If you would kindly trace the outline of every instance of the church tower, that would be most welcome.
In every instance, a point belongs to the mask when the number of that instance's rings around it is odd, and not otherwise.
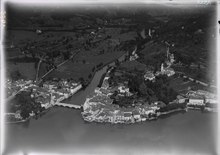
[[[169,51],[169,47],[167,47],[167,60],[169,60],[169,53],[170,55]]]
[[[161,67],[161,71],[163,74],[164,70],[164,64],[162,62]]]

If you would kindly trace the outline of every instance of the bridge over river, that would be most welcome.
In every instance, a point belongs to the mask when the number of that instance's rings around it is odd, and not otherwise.
[[[80,105],[70,104],[64,103],[58,102],[60,103],[54,103],[54,105],[64,107],[76,109],[81,109],[81,106]]]

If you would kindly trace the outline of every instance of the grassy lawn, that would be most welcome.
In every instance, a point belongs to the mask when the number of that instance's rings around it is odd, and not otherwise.
[[[170,84],[171,88],[172,88],[179,93],[183,93],[184,94],[188,91],[190,87],[196,89],[205,89],[207,88],[203,86],[194,82],[190,81],[186,80],[188,81],[184,81],[183,78],[179,77],[171,77],[169,84]]]
[[[36,71],[35,66],[34,68],[34,64],[33,62],[31,63],[15,63],[17,64],[11,63],[7,63],[6,68],[6,73],[8,76],[9,78],[11,73],[12,74],[14,73],[12,72],[19,71],[23,78],[24,77],[26,79],[31,79],[31,80],[35,79]]]
[[[120,51],[114,47],[119,43],[129,40],[131,40],[136,36],[136,32],[131,32],[125,33],[121,35],[120,32],[120,28],[113,28],[115,29],[110,29],[100,30],[99,34],[101,34],[101,38],[97,39],[98,40],[99,40],[97,44],[86,49],[87,48],[80,48],[80,51],[74,58],[63,65],[59,67],[47,76],[46,78],[52,78],[56,77],[65,79],[70,78],[77,80],[82,77],[86,80],[90,74],[94,74],[93,73],[92,69],[96,66],[101,63],[106,64],[114,60],[120,56],[124,53],[124,51]],[[46,64],[44,63],[43,62],[40,68],[39,77],[46,73]],[[79,38],[77,42],[74,42],[80,44],[84,42],[83,38]],[[105,39],[107,35],[111,35],[111,39]],[[63,48],[61,47],[58,49],[60,50]]]
[[[124,53],[122,52],[110,52],[112,53],[107,53],[100,55],[96,56],[90,55],[91,56],[86,56],[85,53],[82,53],[76,56],[73,61],[69,61],[55,70],[50,74],[46,77],[49,78],[54,78],[54,77],[67,79],[68,78],[74,78],[72,79],[77,80],[81,77],[83,77],[85,80],[88,79],[89,74],[93,74],[93,70],[92,72],[93,67],[94,67],[101,63],[106,64],[114,60]],[[40,76],[42,76],[43,68],[43,66],[42,65],[41,74]],[[85,63],[83,63],[83,60],[85,60]]]
[[[10,30],[7,35],[6,40],[8,44],[13,43],[16,47],[20,47],[24,46],[27,42],[33,43],[34,49],[36,52],[41,51],[50,52],[57,51],[62,52],[67,50],[66,45],[72,45],[72,47],[68,49],[71,53],[77,50],[81,51],[74,58],[63,65],[59,67],[45,77],[48,78],[54,78],[54,77],[67,79],[70,78],[77,80],[82,77],[86,80],[89,79],[89,75],[95,73],[91,70],[96,66],[101,63],[106,64],[114,60],[120,56],[125,52],[120,50],[116,46],[130,40],[134,40],[137,35],[136,31],[128,31],[125,33],[121,33],[122,28],[104,28],[95,32],[96,37],[92,38],[92,43],[95,42],[92,46],[85,48],[84,44],[89,36],[91,39],[90,32],[95,30],[88,30],[80,32],[44,32],[39,35],[34,32],[26,31],[20,31]],[[33,64],[26,67],[20,67],[22,73],[26,77],[34,79],[36,70],[33,68]],[[42,61],[39,72],[39,77],[42,77],[47,71],[47,66],[49,65]],[[8,56],[18,56],[23,54],[15,49],[11,49],[6,51]],[[61,56],[56,57],[54,61],[55,65],[59,64],[64,61],[61,53]],[[11,70],[15,70],[18,68],[10,64]],[[62,43],[68,38],[69,40],[67,44]],[[34,72],[29,74],[29,71]],[[109,39],[105,37],[110,36]]]
[[[205,68],[201,68],[201,69],[190,67],[188,68],[180,66],[176,67],[178,66],[173,66],[174,70],[176,71],[186,73],[184,74],[192,78],[199,80],[203,82],[209,82],[208,77],[209,79],[208,74],[209,76],[207,69]]]
[[[138,62],[139,61],[128,61],[123,63],[119,66],[122,68],[126,68],[124,69],[131,71],[135,70],[139,70],[144,72],[146,68],[146,65],[143,64]]]

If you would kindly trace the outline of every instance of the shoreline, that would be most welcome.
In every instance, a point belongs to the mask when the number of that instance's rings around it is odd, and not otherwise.
[[[133,124],[143,122],[150,121],[154,121],[160,118],[160,117],[168,115],[173,113],[178,112],[184,111],[187,112],[187,108],[182,109],[181,108],[175,109],[165,112],[156,112],[155,115],[157,116],[143,117],[141,119],[137,120],[134,119],[133,121],[127,121],[123,120],[114,122],[110,121],[108,120],[110,119],[96,120],[90,120],[82,115],[82,117],[85,122],[94,123],[103,123],[118,124]]]
[[[49,111],[50,111],[50,109],[54,106],[49,107],[51,108],[45,109],[45,110],[41,112],[36,115],[30,116],[28,118],[19,120],[20,121],[13,121],[9,122],[11,121],[5,122],[5,124],[14,124],[23,123],[31,119],[32,118],[36,118],[43,114],[44,114]]]
[[[82,115],[83,120],[87,123],[94,123],[111,124],[127,124],[125,125],[135,124],[143,122],[146,122],[155,121],[162,118],[164,116],[169,116],[169,115],[174,113],[176,112],[178,113],[183,112],[187,113],[188,109],[188,107],[187,107],[183,109],[181,108],[179,108],[164,112],[156,112],[155,115],[157,116],[144,117],[142,117],[146,119],[145,120],[141,120],[127,121],[123,121],[125,122],[121,121],[123,120],[114,122],[103,119],[104,120],[90,120]],[[204,112],[211,113],[215,113],[217,112],[209,111],[205,111]],[[196,109],[191,109],[190,107],[190,110],[195,111],[193,110],[199,111]],[[202,114],[202,111],[201,112]]]

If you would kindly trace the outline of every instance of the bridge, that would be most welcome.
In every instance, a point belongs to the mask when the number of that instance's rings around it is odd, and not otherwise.
[[[81,109],[81,106],[79,105],[70,104],[64,103],[58,102],[60,103],[54,103],[54,105],[64,107],[76,109]]]

